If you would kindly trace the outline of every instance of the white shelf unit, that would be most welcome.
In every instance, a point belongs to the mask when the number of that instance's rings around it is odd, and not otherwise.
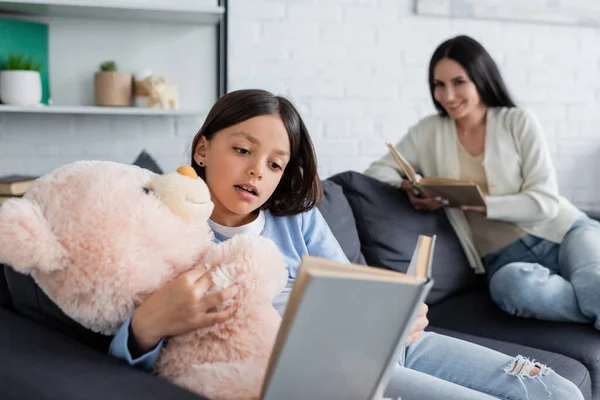
[[[44,114],[81,114],[112,115],[167,116],[205,116],[207,112],[203,110],[181,109],[176,110],[160,109],[156,109],[137,107],[109,107],[87,106],[17,106],[0,104],[0,113],[21,113]]]
[[[32,1],[15,0],[11,1],[0,1],[0,9],[7,12],[48,17],[62,17],[88,19],[100,19],[134,21],[197,24],[218,24],[225,11],[224,7],[211,4],[205,1],[176,1],[171,2],[161,1],[134,1],[130,0],[118,1],[108,1],[98,0],[94,1],[80,0],[36,0]]]
[[[49,60],[48,60],[51,106],[45,107],[30,107],[0,106],[0,113],[42,113],[128,115],[165,115],[169,116],[204,115],[217,98],[225,93],[226,61],[226,0],[220,0],[23,0],[0,1],[0,17],[34,21],[48,24]],[[162,76],[179,87],[181,110],[160,110],[129,107],[120,108],[95,107],[94,100],[93,78],[101,62],[115,59],[119,70],[135,73],[144,70],[150,70],[155,74]]]

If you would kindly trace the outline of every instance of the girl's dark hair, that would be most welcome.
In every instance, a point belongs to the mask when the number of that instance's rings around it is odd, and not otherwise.
[[[288,100],[264,90],[250,89],[231,92],[221,97],[214,105],[210,111],[203,125],[193,139],[192,148],[191,164],[200,177],[205,179],[205,170],[194,161],[194,153],[201,137],[205,137],[209,142],[216,133],[224,129],[255,117],[265,115],[278,115],[282,120],[286,128],[290,142],[290,159],[284,171],[280,182],[272,195],[261,208],[270,210],[272,214],[280,216],[297,214],[311,209],[320,201],[323,191],[317,168],[316,158],[312,142],[306,127],[294,105]]]
[[[484,104],[489,107],[516,107],[516,106],[509,93],[497,66],[493,59],[481,44],[469,36],[462,35],[450,39],[440,44],[433,54],[429,66],[429,84],[431,96],[436,109],[441,116],[448,116],[446,110],[435,100],[434,93],[434,71],[435,67],[440,60],[447,58],[454,60],[460,64],[474,83],[481,99]]]

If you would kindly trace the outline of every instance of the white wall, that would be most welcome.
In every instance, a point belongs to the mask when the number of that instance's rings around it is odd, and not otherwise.
[[[429,58],[437,45],[453,35],[465,33],[481,41],[497,61],[516,100],[536,112],[545,130],[558,174],[562,193],[582,207],[600,210],[600,193],[595,177],[600,174],[600,162],[596,161],[600,152],[600,28],[519,23],[482,20],[455,20],[414,15],[414,0],[230,0],[230,89],[261,87],[289,96],[300,108],[313,136],[324,176],[349,169],[363,171],[371,161],[385,153],[384,140],[396,141],[421,117],[433,112],[426,81]]]
[[[562,193],[582,207],[600,210],[600,193],[594,178],[600,171],[598,156],[600,149],[600,58],[600,28],[470,20],[455,20],[415,16],[413,0],[230,0],[230,30],[229,79],[230,89],[260,87],[286,95],[298,105],[313,135],[323,176],[350,169],[361,170],[385,152],[384,140],[398,140],[410,125],[433,111],[426,84],[427,65],[434,48],[443,40],[460,32],[479,38],[497,60],[516,99],[536,112],[546,132],[559,177]],[[130,117],[118,116],[0,115],[0,174],[15,172],[43,173],[64,163],[83,158],[100,158],[130,163],[143,147],[148,149],[165,169],[170,169],[187,160],[189,142],[203,121],[195,118]]]
[[[189,163],[189,146],[193,137],[203,122],[201,118],[187,117],[183,118],[85,115],[35,114],[0,114],[0,175],[12,173],[43,174],[65,163],[83,159],[111,160],[130,164],[143,148],[156,158],[161,167],[166,170],[173,170],[183,163]]]

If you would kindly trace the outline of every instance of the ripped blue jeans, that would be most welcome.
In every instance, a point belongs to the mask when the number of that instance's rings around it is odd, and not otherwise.
[[[557,374],[549,368],[540,364],[536,364],[522,357],[514,357],[462,340],[430,332],[426,332],[420,340],[406,347],[393,377],[385,392],[385,397],[395,400],[399,398],[403,400],[432,400],[437,399],[452,400],[499,399],[522,400],[538,400],[542,399],[561,400],[583,400],[581,392],[573,383]],[[536,365],[539,369],[536,376],[530,376],[530,372]]]
[[[488,274],[490,295],[496,304],[507,313],[523,317],[565,322],[595,323],[596,330],[600,328],[600,222],[584,216],[575,222],[560,244],[554,243],[534,236],[528,235],[486,257],[485,266]]]

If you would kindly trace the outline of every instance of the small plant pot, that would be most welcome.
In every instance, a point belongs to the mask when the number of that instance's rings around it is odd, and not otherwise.
[[[5,104],[26,106],[31,105],[36,105],[40,104],[42,97],[42,87],[40,73],[36,71],[16,70],[4,70],[0,72],[0,101]]]
[[[132,74],[124,72],[96,72],[95,77],[95,102],[97,106],[131,106],[132,92]]]

